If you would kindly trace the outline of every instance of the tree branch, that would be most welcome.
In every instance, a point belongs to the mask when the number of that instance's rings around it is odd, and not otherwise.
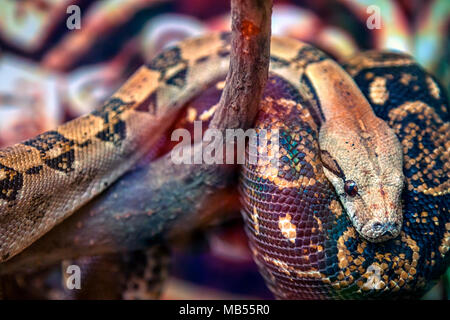
[[[210,124],[210,128],[223,129],[247,129],[253,124],[267,80],[270,55],[271,19],[272,1],[260,0],[231,0],[232,18],[232,42],[230,67],[226,80],[226,84],[220,100],[218,108]]]

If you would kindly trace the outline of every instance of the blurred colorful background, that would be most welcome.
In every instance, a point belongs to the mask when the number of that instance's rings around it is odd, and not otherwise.
[[[165,47],[184,38],[229,29],[230,0],[97,0],[0,0],[0,147],[10,145],[52,128],[59,124],[98,108],[139,66],[148,61]],[[357,51],[369,49],[390,49],[410,53],[423,66],[440,80],[449,93],[450,85],[450,43],[449,39],[450,0],[428,0],[307,0],[287,1],[275,0],[272,19],[272,34],[286,35],[312,43],[338,60],[344,59]],[[196,232],[178,242],[174,249],[169,279],[164,287],[162,299],[239,299],[243,298],[266,299],[272,298],[252,260],[238,211],[228,221]],[[448,276],[426,295],[424,299],[449,299]],[[47,298],[62,298],[62,293],[54,292]]]

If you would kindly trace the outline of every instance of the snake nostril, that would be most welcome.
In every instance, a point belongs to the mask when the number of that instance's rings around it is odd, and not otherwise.
[[[372,230],[378,234],[378,237],[391,236],[393,236],[396,232],[398,225],[397,223],[391,222],[384,222],[386,223],[378,222],[374,222],[372,226]]]
[[[372,227],[375,231],[381,231],[383,228],[383,224],[379,222],[375,222]]]

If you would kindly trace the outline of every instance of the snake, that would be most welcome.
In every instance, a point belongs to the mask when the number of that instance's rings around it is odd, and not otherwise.
[[[431,287],[448,266],[450,241],[449,200],[449,140],[448,97],[439,82],[406,54],[377,51],[362,52],[339,63],[312,45],[284,37],[272,37],[269,77],[254,127],[259,136],[263,131],[279,135],[278,143],[267,143],[271,161],[250,162],[248,155],[255,141],[248,143],[246,162],[242,165],[239,184],[245,228],[254,260],[274,296],[281,299],[324,299],[365,297],[369,298],[418,296]],[[231,34],[218,33],[185,40],[163,51],[140,69],[97,110],[19,144],[0,150],[0,263],[11,259],[112,184],[144,157],[189,101],[200,94],[213,82],[224,77],[229,69]],[[214,115],[216,104],[206,112],[189,118],[205,120]]]

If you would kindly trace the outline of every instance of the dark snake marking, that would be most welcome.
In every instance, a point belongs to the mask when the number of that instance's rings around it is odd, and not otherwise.
[[[306,45],[300,49],[299,50],[296,56],[292,59],[291,58],[291,62],[295,63],[299,63],[302,67],[306,67],[310,64],[319,62],[330,58],[324,53],[311,46],[307,45]]]
[[[338,177],[344,180],[345,182],[346,178],[345,175],[338,163],[335,160],[330,154],[328,151],[324,150],[320,150],[320,155],[323,166],[327,169],[332,172]]]
[[[80,144],[65,137],[60,133],[56,131],[49,131],[22,143],[25,145],[33,148],[39,151],[40,158],[45,165],[50,168],[68,174],[74,170],[73,166],[75,159],[75,146],[83,148],[90,144],[90,139]],[[117,145],[126,137],[126,127],[125,122],[119,119],[118,115],[122,113],[126,107],[134,103],[124,103],[121,99],[113,98],[107,102],[102,110],[93,112],[92,115],[97,116],[102,118],[107,126],[105,129],[97,133],[96,137],[104,141],[111,142]],[[0,182],[0,198],[9,201],[16,200],[17,195],[23,186],[23,174],[13,169],[0,164],[0,172],[4,178]],[[43,164],[25,170],[25,174],[30,175],[39,174],[43,168]],[[50,156],[55,149],[58,149],[58,156]]]
[[[22,188],[23,186],[23,175],[19,172],[15,170],[4,165],[0,164],[0,177],[5,177],[0,180],[0,199],[8,201],[15,201],[18,193]]]
[[[172,85],[180,88],[180,89],[184,87],[186,83],[186,78],[188,69],[189,68],[185,67],[166,80],[166,82],[168,85]]]
[[[229,44],[231,43],[232,36],[231,32],[221,32],[220,35],[220,39],[226,43]]]
[[[40,172],[43,168],[43,166],[41,165],[37,166],[36,166],[28,169],[25,173],[29,175],[37,174],[41,173]]]
[[[272,63],[272,64],[284,67],[287,67],[291,64],[290,63],[289,61],[278,57],[272,56],[270,56],[270,63]]]
[[[26,215],[25,216],[30,224],[33,225],[38,222],[39,218],[40,218],[44,217],[48,209],[51,205],[52,201],[53,200],[44,194],[36,194],[38,195],[34,195],[30,201],[30,205]]]
[[[181,49],[178,47],[174,47],[160,53],[157,57],[147,64],[148,68],[160,72],[160,80],[165,79],[165,81],[168,85],[172,85],[181,88],[185,86],[186,82],[186,78],[188,69],[187,65],[187,61],[182,58],[181,53]],[[184,68],[178,71],[173,75],[166,79],[166,72],[172,67],[173,67],[179,65],[184,65]]]
[[[231,52],[230,49],[226,48],[220,48],[218,52],[218,55],[221,57],[225,57],[229,56]]]
[[[181,49],[175,46],[176,47],[163,51],[150,62],[146,65],[149,69],[154,70],[160,72],[160,80],[164,79],[166,75],[167,70],[170,68],[182,63],[186,65],[187,63],[181,56]]]
[[[135,108],[136,111],[143,112],[147,113],[147,112],[153,115],[157,114],[156,113],[157,99],[157,91],[155,91],[143,101],[139,104],[139,106]]]
[[[73,171],[72,165],[75,159],[74,150],[73,148],[76,143],[72,140],[65,138],[63,135],[56,131],[49,131],[38,136],[23,143],[24,145],[32,147],[39,151],[41,160],[50,168],[66,173]],[[50,153],[54,148],[59,148],[60,154],[55,157],[50,157]],[[35,172],[37,169],[32,168],[31,173]]]
[[[128,106],[134,104],[134,102],[125,103],[124,101],[118,98],[113,98],[106,102],[104,106],[101,110],[92,112],[92,115],[102,118],[105,124],[106,128],[96,134],[96,137],[102,140],[102,141],[114,143],[114,145],[119,146],[121,142],[126,138],[126,123],[118,116],[126,110]]]
[[[311,104],[313,105],[316,114],[318,109],[318,111],[320,115],[320,117],[322,123],[325,119],[321,105],[316,92],[308,76],[305,75],[304,74],[300,80],[304,87],[303,88],[305,89],[305,93],[309,99]],[[314,117],[317,118],[317,115]],[[317,123],[317,119],[315,119],[316,121]]]
[[[372,60],[373,65],[374,64],[379,63],[383,63],[387,61],[399,61],[402,59],[410,59],[414,60],[412,56],[406,53],[387,51],[368,51],[364,53],[364,54],[367,59]]]
[[[202,57],[201,57],[196,60],[195,59],[195,64],[200,64],[205,62],[209,60],[211,57],[210,55],[206,55]]]

